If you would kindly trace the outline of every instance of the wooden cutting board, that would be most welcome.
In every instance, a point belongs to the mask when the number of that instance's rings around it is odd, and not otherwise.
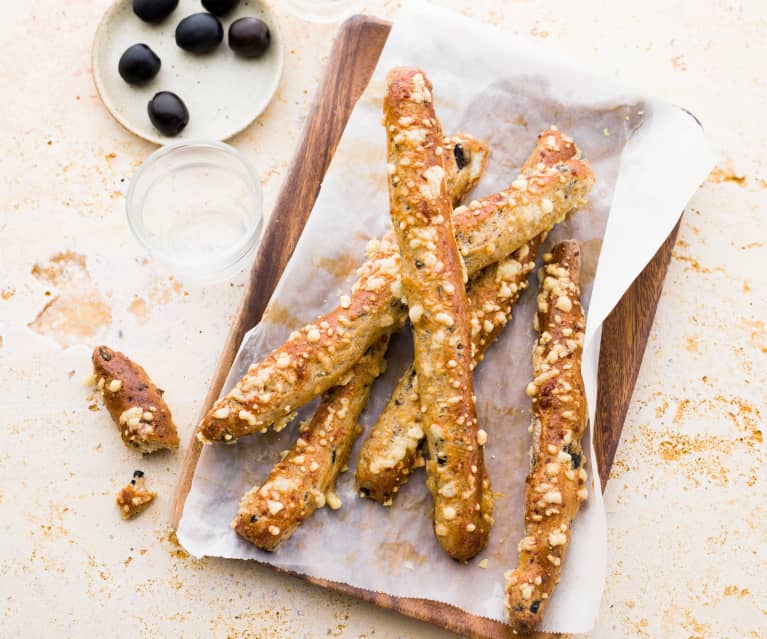
[[[390,23],[367,16],[354,16],[342,24],[333,47],[324,78],[317,91],[302,137],[263,237],[240,308],[235,318],[202,408],[204,414],[218,397],[245,333],[258,323],[302,232],[319,191],[321,183],[355,103],[367,86],[391,28]],[[599,366],[599,390],[593,439],[603,488],[606,483],[643,355],[678,229],[678,223],[665,242],[604,323]],[[348,595],[475,639],[499,639],[512,636],[511,629],[505,624],[469,614],[449,605],[422,599],[394,597],[312,577],[296,575],[321,587]],[[187,448],[174,505],[171,524],[177,527],[201,451],[201,445],[193,435]],[[546,633],[535,633],[533,637],[540,639],[557,637]]]

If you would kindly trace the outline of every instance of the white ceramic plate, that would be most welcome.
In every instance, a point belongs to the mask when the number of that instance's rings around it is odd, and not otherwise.
[[[92,52],[92,67],[95,84],[103,102],[117,121],[134,134],[158,144],[180,139],[203,139],[226,140],[247,127],[263,112],[277,90],[283,66],[283,51],[277,20],[274,14],[262,0],[242,0],[234,11],[220,19],[224,28],[224,40],[214,52],[204,55],[195,55],[182,50],[175,42],[175,27],[185,16],[204,11],[200,0],[181,0],[174,12],[158,25],[145,23],[132,12],[132,0],[117,0],[106,12],[97,29]],[[265,21],[271,32],[271,46],[265,55],[257,60],[237,57],[228,46],[228,27],[235,19],[253,15]],[[181,133],[173,138],[164,137],[151,123],[147,113],[147,103],[159,91],[173,91],[185,102],[190,114],[189,123]],[[137,43],[145,43],[161,58],[162,66],[157,76],[147,85],[137,87],[127,84],[118,73],[118,61],[128,47]]]

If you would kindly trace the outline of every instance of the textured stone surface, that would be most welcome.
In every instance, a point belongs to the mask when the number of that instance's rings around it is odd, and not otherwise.
[[[99,104],[89,73],[91,36],[109,0],[34,0],[0,4],[2,64],[0,75],[3,133],[0,181],[0,401],[4,409],[0,430],[0,622],[3,636],[95,637],[106,627],[112,637],[319,637],[438,638],[448,634],[240,562],[189,559],[165,527],[181,452],[142,459],[123,446],[104,409],[90,410],[80,378],[88,369],[88,346],[102,340],[136,357],[166,391],[184,442],[188,440],[244,279],[201,288],[169,277],[147,261],[127,228],[123,207],[128,180],[152,147],[124,132]],[[642,3],[550,0],[506,2],[502,0],[445,4],[651,93],[686,106],[701,119],[722,161],[689,203],[607,492],[610,553],[608,584],[593,639],[662,637],[670,639],[762,637],[767,627],[765,471],[763,433],[767,376],[767,219],[767,135],[761,118],[767,110],[767,93],[760,63],[766,56],[767,5],[760,2],[646,0]],[[266,211],[271,209],[305,117],[336,27],[306,23],[286,15],[277,4],[287,45],[285,73],[278,95],[261,119],[232,142],[250,158],[263,179]],[[134,522],[122,522],[113,497],[137,467],[143,470],[158,502]],[[376,0],[363,6],[370,13],[392,15],[398,3]]]

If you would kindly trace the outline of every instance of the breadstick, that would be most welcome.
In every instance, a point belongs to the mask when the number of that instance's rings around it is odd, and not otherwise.
[[[418,457],[418,449],[424,436],[418,391],[418,379],[412,364],[399,381],[389,401],[368,434],[360,453],[356,474],[357,486],[361,496],[370,498],[388,507],[401,486],[406,483]],[[483,359],[485,351],[495,340],[511,318],[511,308],[527,286],[527,277],[534,267],[535,256],[543,237],[539,235],[507,258],[486,268],[470,282],[468,290],[471,313],[471,330],[472,362],[473,368]],[[484,445],[486,434],[480,432],[480,445]]]
[[[314,322],[293,333],[288,341],[260,362],[252,366],[231,392],[219,400],[204,417],[199,427],[198,436],[203,442],[230,441],[247,434],[266,430],[271,425],[278,428],[289,420],[293,410],[335,385],[348,369],[379,336],[394,331],[403,324],[407,316],[402,294],[399,259],[393,237],[386,235],[382,241],[374,240],[369,244],[369,259],[362,267],[351,296],[342,296],[339,307]],[[588,164],[574,157],[550,167],[546,166],[515,181],[509,189],[453,211],[453,219],[457,241],[469,275],[505,257],[582,206],[594,180]],[[538,146],[549,144],[543,138],[566,139],[557,131],[551,130],[538,141]]]
[[[393,497],[407,480],[418,459],[418,449],[423,436],[415,370],[411,365],[395,387],[390,400],[371,429],[363,445],[358,461],[356,477],[360,495],[378,501],[384,505],[391,505]],[[491,344],[510,318],[510,308],[527,285],[527,276],[534,265],[534,257],[544,236],[539,235],[510,257],[497,264],[518,262],[519,266],[515,278],[508,284],[513,293],[511,297],[500,297],[504,281],[496,279],[497,267],[490,265],[470,283],[468,292],[472,310],[472,349],[475,367],[482,357],[485,349]],[[537,147],[522,167],[522,174],[527,175],[569,160],[577,155],[577,149],[573,141],[553,128],[539,135]],[[488,301],[501,307],[502,316],[497,313],[482,318],[484,305]]]
[[[577,242],[570,240],[558,244],[551,253],[544,255],[544,264],[539,273],[540,291],[537,298],[538,310],[536,325],[539,335],[533,354],[534,379],[527,388],[527,394],[532,397],[533,427],[532,465],[526,485],[525,537],[519,542],[519,567],[506,573],[506,609],[511,624],[518,631],[529,632],[537,625],[560,576],[561,566],[570,540],[571,526],[582,501],[587,498],[585,463],[580,441],[586,428],[587,408],[581,372],[582,347],[585,325],[579,286],[580,252]]]
[[[391,217],[401,255],[402,285],[409,304],[409,315],[413,329],[415,370],[418,376],[419,393],[430,457],[427,463],[428,481],[434,503],[434,530],[440,545],[456,560],[469,560],[486,545],[493,514],[481,512],[482,501],[487,499],[491,489],[484,470],[483,450],[477,440],[477,424],[472,377],[471,339],[468,300],[465,289],[466,275],[452,228],[452,211],[446,190],[442,137],[431,96],[431,85],[421,70],[410,68],[396,68],[388,73],[384,110],[390,178],[389,188]]]
[[[295,445],[273,469],[264,483],[251,489],[242,499],[237,516],[231,524],[238,534],[264,550],[273,551],[290,537],[299,526],[318,508],[327,504],[334,509],[340,507],[340,502],[334,492],[335,481],[347,462],[354,442],[361,431],[357,421],[367,402],[372,384],[385,367],[385,354],[389,338],[385,335],[372,345],[347,374],[348,381],[335,387],[323,395],[320,406],[310,421],[301,427],[299,437]]]
[[[176,427],[172,419],[171,412],[163,398],[163,391],[157,388],[144,369],[122,353],[103,346],[99,346],[94,349],[92,356],[94,372],[90,379],[102,391],[104,403],[117,427],[126,446],[137,449],[144,454],[165,448],[178,448],[179,442]]]

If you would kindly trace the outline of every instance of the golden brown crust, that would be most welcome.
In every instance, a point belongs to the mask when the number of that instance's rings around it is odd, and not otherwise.
[[[580,153],[572,138],[561,133],[556,126],[552,126],[539,134],[534,152],[529,156],[523,165],[521,172],[528,175],[565,162],[573,158],[579,159]]]
[[[263,433],[270,425],[278,429],[290,421],[294,410],[334,386],[361,355],[377,338],[401,327],[407,316],[400,283],[399,253],[391,233],[380,240],[371,240],[366,250],[368,259],[358,271],[359,278],[349,296],[341,296],[339,307],[292,334],[290,339],[261,362],[253,365],[232,391],[218,401],[202,420],[198,434],[202,441],[233,441],[241,436],[258,431]],[[476,183],[484,170],[489,152],[485,143],[465,134],[446,139],[451,152],[447,157],[449,189],[456,206]]]
[[[453,559],[466,560],[476,555],[486,544],[492,520],[491,512],[481,513],[482,504],[490,496],[490,486],[484,468],[483,448],[477,442],[477,423],[473,390],[469,309],[465,288],[466,276],[452,228],[452,208],[446,192],[443,139],[431,98],[431,86],[421,69],[396,68],[388,73],[388,88],[384,103],[384,121],[387,131],[388,159],[391,165],[389,186],[391,217],[401,254],[402,284],[408,301],[414,341],[414,365],[418,375],[421,407],[430,457],[427,463],[428,483],[434,502],[434,530],[440,544]]]
[[[179,444],[178,434],[169,409],[162,396],[164,392],[157,388],[144,369],[122,353],[102,345],[95,348],[92,355],[94,370],[94,381],[102,392],[104,403],[117,427],[125,444],[146,453],[165,448],[177,448]]]
[[[537,328],[539,336],[533,355],[534,379],[526,389],[533,403],[533,428],[532,467],[527,479],[526,493],[525,536],[519,543],[519,568],[506,574],[506,609],[511,624],[517,631],[529,632],[539,623],[548,601],[559,579],[562,564],[570,539],[571,525],[582,501],[587,498],[585,465],[581,444],[587,421],[587,408],[581,373],[582,350],[585,325],[579,286],[580,251],[577,242],[570,240],[555,246],[551,254],[544,254],[544,264],[539,273]]]
[[[146,489],[144,483],[144,472],[136,470],[130,482],[120,490],[116,498],[116,503],[124,519],[132,519],[148,508],[156,497],[156,493]]]
[[[418,450],[424,435],[421,416],[417,376],[412,364],[399,381],[389,401],[368,434],[360,453],[356,474],[357,486],[361,496],[378,501],[384,505],[390,505],[394,496],[408,479],[418,459]],[[506,259],[487,267],[469,283],[468,294],[471,311],[471,334],[472,362],[473,368],[483,359],[486,349],[494,342],[511,317],[511,308],[527,286],[527,277],[534,267],[535,255],[544,236],[538,236]],[[480,444],[484,445],[486,434],[480,433]]]
[[[545,232],[561,221],[571,212],[581,207],[594,182],[594,176],[586,162],[574,157],[550,166],[540,162],[532,172],[526,165],[525,171],[508,189],[456,209],[453,214],[455,232],[459,247],[469,273],[474,273],[506,256],[540,233]],[[559,132],[550,130],[541,135],[536,150],[538,154],[548,138],[557,139]]]
[[[333,491],[337,477],[346,466],[354,442],[361,431],[357,421],[367,402],[373,382],[384,369],[388,336],[384,336],[371,346],[347,374],[346,383],[335,387],[323,395],[321,403],[311,420],[302,426],[296,443],[272,470],[264,483],[255,487],[243,496],[237,516],[232,524],[238,534],[264,550],[274,551],[318,508],[327,504],[334,509],[341,505]]]

